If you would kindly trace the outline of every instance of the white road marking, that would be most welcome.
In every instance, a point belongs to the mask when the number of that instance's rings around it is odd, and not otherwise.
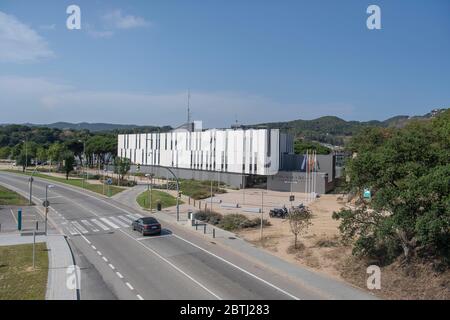
[[[100,222],[96,219],[92,219],[90,220],[101,228],[106,231],[111,229],[109,229],[109,228]]]
[[[110,216],[109,218],[112,220],[116,223],[123,227],[130,227],[128,226],[130,225],[126,224],[120,220],[115,217]]]
[[[143,218],[144,216],[140,214],[136,213],[134,214],[139,218]]]
[[[164,235],[152,236],[144,237],[136,238],[136,240],[140,241],[144,240],[148,240],[161,238],[168,237],[172,236],[172,234],[168,234]]]
[[[297,300],[301,300],[300,299],[290,294],[282,289],[251,273],[246,270],[241,268],[226,260],[201,247],[196,245],[189,241],[181,237],[174,234],[177,238],[186,242],[219,259],[220,260],[225,262],[231,265],[245,273],[261,281],[287,295]],[[88,197],[94,199],[121,211],[128,214],[129,217],[131,214],[129,211],[124,209],[96,196],[90,194],[84,191],[80,191],[76,189],[65,186],[61,184],[57,185],[62,188]],[[92,213],[98,217],[98,214],[80,205],[76,202],[67,197],[68,200],[73,202],[77,204],[86,210]],[[140,242],[136,241],[141,245],[148,249],[148,250],[153,251]],[[122,230],[119,230],[131,238],[135,239]],[[183,273],[183,271],[173,265],[173,267]],[[167,260],[155,252],[154,252],[158,256],[160,256],[163,260]],[[142,301],[144,299],[138,295],[137,295]],[[110,267],[115,268],[111,265],[110,263]],[[136,214],[142,217],[142,215]],[[171,264],[170,262],[167,263]]]
[[[146,249],[154,254],[162,260],[171,266],[182,274],[188,278],[215,297],[220,300],[222,300],[222,298],[213,292],[205,286],[191,276],[185,272],[168,260],[162,256],[154,250],[148,247],[142,243],[138,241],[133,237],[127,233],[122,230],[118,230],[123,233],[127,236],[134,240]]]
[[[102,219],[102,221],[110,226],[115,229],[119,229],[120,227],[116,225],[107,219],[105,218],[100,218],[101,221]]]
[[[14,214],[13,210],[11,208],[10,210],[12,215],[16,223],[17,225],[18,223],[18,221]]]
[[[82,226],[77,222],[76,221],[72,221],[72,223],[76,228],[77,230],[81,231],[81,233],[85,234],[89,232]]]
[[[91,229],[92,229],[93,232],[98,232],[99,230],[93,225],[88,221],[86,220],[81,220],[82,223]]]
[[[127,281],[126,284],[129,288],[130,290],[134,290],[134,289]]]
[[[258,280],[275,289],[296,300],[300,300],[301,299],[291,294],[280,288],[265,280],[242,268],[209,251],[185,239],[179,236],[174,234],[174,236],[183,241],[205,252],[222,261],[228,264],[250,276]]]
[[[132,219],[132,221],[134,221],[138,219],[137,217],[130,214],[129,214],[126,216]]]
[[[111,264],[109,264],[109,267],[113,270],[115,270],[115,267]]]
[[[139,300],[144,300],[144,298],[138,294],[136,295]]]
[[[119,218],[126,222],[127,224],[128,222],[128,226],[132,224],[133,220],[130,219],[123,215],[122,216],[118,216],[118,218]]]
[[[89,244],[91,244],[91,242],[83,235],[79,235]]]
[[[102,253],[99,251],[97,251],[97,254],[101,256],[102,256]]]
[[[106,262],[108,262],[108,259],[107,258],[103,256],[102,259]]]
[[[80,234],[75,228],[69,225],[66,226],[66,227],[69,232],[71,235],[75,235]]]
[[[118,272],[116,272],[116,275],[121,279],[123,279],[123,276]]]
[[[93,245],[91,246],[93,250],[94,250],[98,249]]]

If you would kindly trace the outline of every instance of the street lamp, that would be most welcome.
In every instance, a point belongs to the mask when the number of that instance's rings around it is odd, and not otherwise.
[[[83,142],[83,157],[81,163],[82,168],[86,173],[87,176],[87,171],[85,170],[85,166],[83,164],[83,159],[85,164],[86,164],[86,141],[84,140],[78,140],[78,142]],[[85,180],[85,174],[83,171],[82,177],[82,188],[84,188]]]
[[[54,188],[54,185],[46,185],[45,202],[44,201],[45,213],[45,235],[47,235],[47,230],[48,212],[49,203],[48,200],[48,189]]]
[[[148,178],[149,181],[148,186],[147,192],[148,190],[149,196],[149,204],[150,212],[152,212],[152,188],[153,180],[152,182],[153,176],[153,175],[148,173],[144,175]]]
[[[27,138],[24,138],[26,139],[21,141],[25,144],[25,152],[26,156],[25,167],[25,173],[27,169],[28,156],[27,151]]]

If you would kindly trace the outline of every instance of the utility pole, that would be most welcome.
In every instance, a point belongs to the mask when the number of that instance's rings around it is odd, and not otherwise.
[[[151,213],[152,211],[152,178],[152,173],[144,175],[148,178],[148,185],[147,183],[148,188],[147,189],[148,194],[149,208]]]
[[[210,193],[210,211],[212,214],[213,204],[213,180],[211,180]]]
[[[29,205],[32,205],[32,186],[34,179],[31,175],[31,177],[29,179]]]
[[[47,235],[48,215],[48,209],[49,205],[48,198],[48,189],[54,187],[54,185],[46,185],[45,201],[44,205],[45,203],[45,235]]]
[[[25,151],[26,155],[25,168],[25,173],[27,170],[28,160],[27,145],[27,138],[25,138]]]
[[[263,220],[264,204],[264,199],[263,194],[264,196],[264,191],[261,191],[261,220],[260,225],[261,223],[260,228],[260,239],[262,243],[263,237]]]

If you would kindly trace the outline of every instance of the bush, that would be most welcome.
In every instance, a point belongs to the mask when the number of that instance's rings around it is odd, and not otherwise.
[[[215,225],[219,224],[223,217],[220,213],[205,211],[200,211],[194,214],[194,218],[211,224]]]
[[[222,214],[215,212],[203,211],[199,211],[194,214],[194,218],[217,226],[225,230],[230,231],[248,228],[252,228],[260,226],[260,218],[248,219],[245,215],[239,214],[232,214],[223,216]],[[270,226],[270,222],[263,218],[263,226]]]
[[[130,180],[121,180],[120,182],[120,186],[128,187],[132,187],[137,185],[137,182]],[[106,177],[105,180],[106,180],[111,179],[112,179],[112,184],[116,186],[117,186],[118,181],[117,178]],[[101,180],[103,182],[104,180]]]

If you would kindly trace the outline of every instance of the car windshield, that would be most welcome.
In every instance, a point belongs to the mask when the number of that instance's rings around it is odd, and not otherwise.
[[[145,217],[147,218],[142,218],[143,225],[144,224],[151,224],[158,223],[156,219],[152,217]]]

